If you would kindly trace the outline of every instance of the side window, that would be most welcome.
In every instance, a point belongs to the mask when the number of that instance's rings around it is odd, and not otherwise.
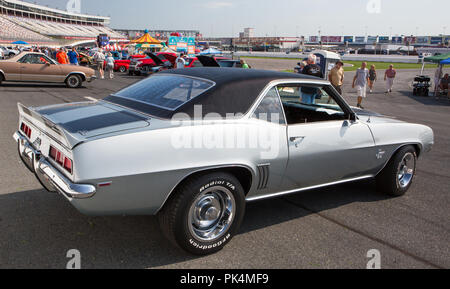
[[[30,56],[32,55],[28,54],[24,56],[17,62],[24,63],[30,63]]]
[[[193,67],[203,67],[202,63],[200,61],[196,60],[195,60],[193,64]]]
[[[287,85],[279,86],[278,89],[288,124],[295,124],[310,123],[324,121],[342,120],[346,119],[346,115],[344,111],[336,102],[333,97],[331,88],[327,86],[307,85],[300,85]]]
[[[283,111],[279,96],[276,87],[270,89],[257,108],[252,116],[252,118],[270,122],[280,124],[285,124],[285,120]]]

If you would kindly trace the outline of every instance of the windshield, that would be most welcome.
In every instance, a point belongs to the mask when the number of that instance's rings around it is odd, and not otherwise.
[[[113,96],[141,102],[153,106],[173,111],[203,93],[215,85],[210,81],[191,78],[185,76],[175,75],[163,75],[159,74],[148,78],[124,89],[113,95]]]

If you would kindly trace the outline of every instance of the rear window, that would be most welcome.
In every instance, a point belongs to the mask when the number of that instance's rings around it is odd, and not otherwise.
[[[184,76],[174,75],[155,75],[130,86],[113,95],[114,96],[136,101],[168,110],[175,110],[204,92],[214,86],[214,82],[201,79],[196,79]]]

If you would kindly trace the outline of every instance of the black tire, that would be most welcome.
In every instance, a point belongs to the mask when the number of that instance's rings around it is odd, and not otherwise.
[[[242,222],[245,211],[245,193],[240,183],[234,176],[227,173],[218,172],[194,177],[182,183],[174,192],[163,208],[158,214],[158,218],[161,229],[164,235],[175,245],[186,251],[196,255],[206,255],[214,253],[222,249],[233,237],[237,232]],[[222,193],[232,195],[234,202],[234,213],[229,214],[227,210],[214,211],[213,216],[209,215],[212,202],[207,203],[211,206],[206,206],[203,198],[211,198],[211,195]],[[210,240],[200,239],[199,234],[194,232],[199,228],[194,225],[193,221],[197,216],[214,218],[216,223],[212,223],[206,230],[215,226],[220,230],[216,236]],[[195,207],[199,208],[199,204],[203,204],[202,208],[196,211]],[[228,225],[222,227],[222,225],[229,221]],[[225,203],[230,204],[230,202],[221,202],[221,205]],[[206,220],[207,223],[212,220]]]
[[[0,86],[4,80],[4,78],[2,74],[0,74]]]
[[[119,72],[124,73],[127,71],[126,67],[124,66],[120,66],[119,68]]]
[[[412,146],[405,146],[398,151],[391,159],[383,170],[376,178],[377,190],[392,196],[403,196],[409,189],[413,182],[416,170],[417,156],[416,149]],[[409,160],[405,170],[405,157]],[[402,174],[405,177],[401,177]]]
[[[10,54],[9,52],[9,56],[10,58],[16,56],[16,54],[11,52]]]
[[[70,75],[66,80],[65,82],[67,87],[70,88],[77,88],[81,87],[82,83],[82,80],[80,76],[78,75]]]

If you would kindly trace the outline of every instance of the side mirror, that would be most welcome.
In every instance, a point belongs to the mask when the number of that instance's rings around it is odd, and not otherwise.
[[[352,112],[349,116],[349,120],[352,122],[356,122],[358,119],[356,113]]]

